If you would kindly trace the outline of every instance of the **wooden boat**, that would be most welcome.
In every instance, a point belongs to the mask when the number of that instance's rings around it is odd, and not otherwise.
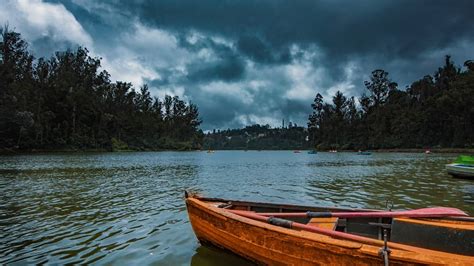
[[[317,154],[317,150],[311,150],[306,153],[310,154]]]
[[[422,219],[418,218],[350,218],[322,217],[310,218],[298,217],[288,218],[292,224],[302,224],[306,227],[338,234],[355,236],[356,240],[330,236],[289,226],[284,222],[277,225],[249,218],[253,215],[259,217],[264,213],[273,212],[285,215],[296,212],[330,212],[342,214],[341,212],[373,214],[382,213],[374,210],[348,209],[275,204],[189,196],[186,192],[186,205],[191,225],[197,237],[202,244],[210,244],[233,252],[257,263],[276,265],[382,265],[390,263],[390,265],[474,265],[474,217],[455,217]],[[384,235],[387,242],[382,241]]]
[[[358,151],[358,153],[356,154],[361,155],[370,155],[373,153],[366,151]]]
[[[449,174],[456,177],[473,178],[474,178],[474,157],[472,156],[460,155],[454,163],[448,164],[446,165],[446,169],[448,173]]]

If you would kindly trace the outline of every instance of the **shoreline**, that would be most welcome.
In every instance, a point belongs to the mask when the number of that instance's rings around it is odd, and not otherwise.
[[[197,152],[201,151],[206,153],[209,149],[192,149],[189,150],[173,149],[139,150],[115,150],[115,151],[104,149],[45,149],[23,150],[0,149],[0,155],[18,155],[41,154],[58,154],[63,153],[67,154],[82,153],[102,153],[135,152]],[[467,154],[474,154],[474,148],[442,148],[430,149],[408,148],[396,148],[394,149],[383,149],[363,150],[367,152],[380,153],[424,153],[428,150],[432,153],[447,153],[458,154],[462,153]],[[309,151],[314,149],[260,149],[261,150],[253,149],[210,149],[213,151],[296,151]],[[357,150],[337,150],[340,152],[357,153]],[[319,150],[315,149],[318,152],[329,152],[329,150]]]
[[[109,153],[140,152],[165,152],[170,151],[177,152],[200,151],[196,149],[187,150],[177,149],[167,149],[145,150],[119,150],[97,149],[44,149],[22,150],[0,149],[0,155],[18,155],[41,154],[58,154],[65,153],[63,154],[86,153]]]
[[[428,151],[431,153],[474,153],[474,149],[472,148],[444,148],[426,149],[412,148],[414,149],[406,148],[408,149],[400,148],[398,149],[385,149],[369,150],[367,151],[376,152],[391,152],[412,153],[426,153],[424,152]]]
[[[397,148],[395,149],[375,149],[363,150],[364,152],[383,153],[425,153],[428,149],[432,153],[474,153],[474,148],[445,148],[429,149],[407,148]],[[210,149],[213,151],[309,151],[314,150],[318,152],[329,152],[329,150],[307,149],[260,149],[262,150],[252,149]],[[359,150],[337,150],[337,152],[357,153]],[[207,151],[207,149],[203,149],[203,151]]]

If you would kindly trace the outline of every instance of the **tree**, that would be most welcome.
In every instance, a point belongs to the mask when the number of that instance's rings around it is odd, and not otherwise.
[[[447,55],[445,57],[445,65],[442,67],[438,68],[438,70],[434,75],[436,87],[440,90],[448,90],[450,87],[450,83],[454,81],[459,74],[460,73],[460,69],[456,68],[451,60],[451,56]]]
[[[470,71],[474,71],[474,60],[468,60],[464,62],[464,66]]]
[[[313,110],[312,114],[309,115],[308,122],[308,126],[310,137],[312,147],[313,146],[315,145],[315,141],[317,137],[317,132],[319,128],[322,114],[323,106],[323,98],[321,94],[317,93],[311,106]]]
[[[94,148],[116,150],[125,149],[188,149],[199,148],[202,143],[202,131],[198,128],[201,122],[197,106],[183,101],[177,97],[165,96],[164,104],[157,98],[152,98],[148,85],[144,85],[136,91],[130,82],[110,82],[110,75],[104,70],[100,70],[101,60],[90,56],[87,48],[80,47],[76,49],[57,52],[49,59],[40,58],[36,60],[29,54],[26,43],[18,33],[12,32],[6,27],[1,30],[0,53],[0,149],[83,149]]]
[[[359,99],[360,107],[355,106],[355,98],[346,98],[341,92],[336,92],[331,103],[321,103],[322,108],[320,113],[319,120],[314,119],[314,111],[309,117],[308,125],[310,129],[318,120],[317,134],[318,132],[317,145],[321,148],[369,148],[373,149],[382,148],[423,148],[436,146],[441,147],[474,147],[474,127],[472,121],[474,121],[474,73],[471,61],[465,61],[466,70],[462,72],[446,55],[444,65],[437,70],[433,76],[427,75],[408,86],[406,90],[398,90],[397,84],[389,79],[388,73],[382,70],[373,71],[370,81],[364,81],[369,94],[363,93]]]
[[[388,72],[381,69],[378,69],[373,71],[369,81],[364,81],[364,84],[371,94],[369,97],[372,105],[377,106],[384,104],[389,93],[390,89],[396,89],[397,83],[391,81],[388,77]]]
[[[25,116],[20,114],[26,114],[31,103],[26,100],[31,96],[32,76],[32,68],[33,56],[28,53],[28,44],[21,38],[20,34],[9,30],[8,25],[0,29],[1,40],[0,41],[0,146],[7,147],[18,146],[20,137],[23,132],[24,125],[23,124],[24,119],[16,119]]]

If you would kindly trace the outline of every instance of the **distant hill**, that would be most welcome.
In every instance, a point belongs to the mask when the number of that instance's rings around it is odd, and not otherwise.
[[[205,135],[203,147],[206,149],[213,149],[218,150],[222,149],[227,150],[275,150],[306,149],[310,147],[308,140],[308,133],[307,128],[301,127],[277,128],[272,128],[268,125],[261,125],[257,124],[240,129],[231,129],[211,132]]]

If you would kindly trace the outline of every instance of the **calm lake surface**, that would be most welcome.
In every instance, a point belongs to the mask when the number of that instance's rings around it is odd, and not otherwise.
[[[373,153],[369,156],[346,153],[295,154],[290,151],[217,151],[213,153],[195,152],[100,153],[0,156],[0,264],[22,265],[36,263],[60,264],[79,263],[134,265],[223,265],[241,265],[250,263],[229,253],[199,245],[188,221],[183,199],[184,189],[191,189],[207,196],[260,201],[365,208],[385,208],[387,199],[392,201],[395,209],[416,208],[441,205],[460,208],[474,216],[474,180],[453,179],[445,173],[444,165],[456,158],[454,154]]]

